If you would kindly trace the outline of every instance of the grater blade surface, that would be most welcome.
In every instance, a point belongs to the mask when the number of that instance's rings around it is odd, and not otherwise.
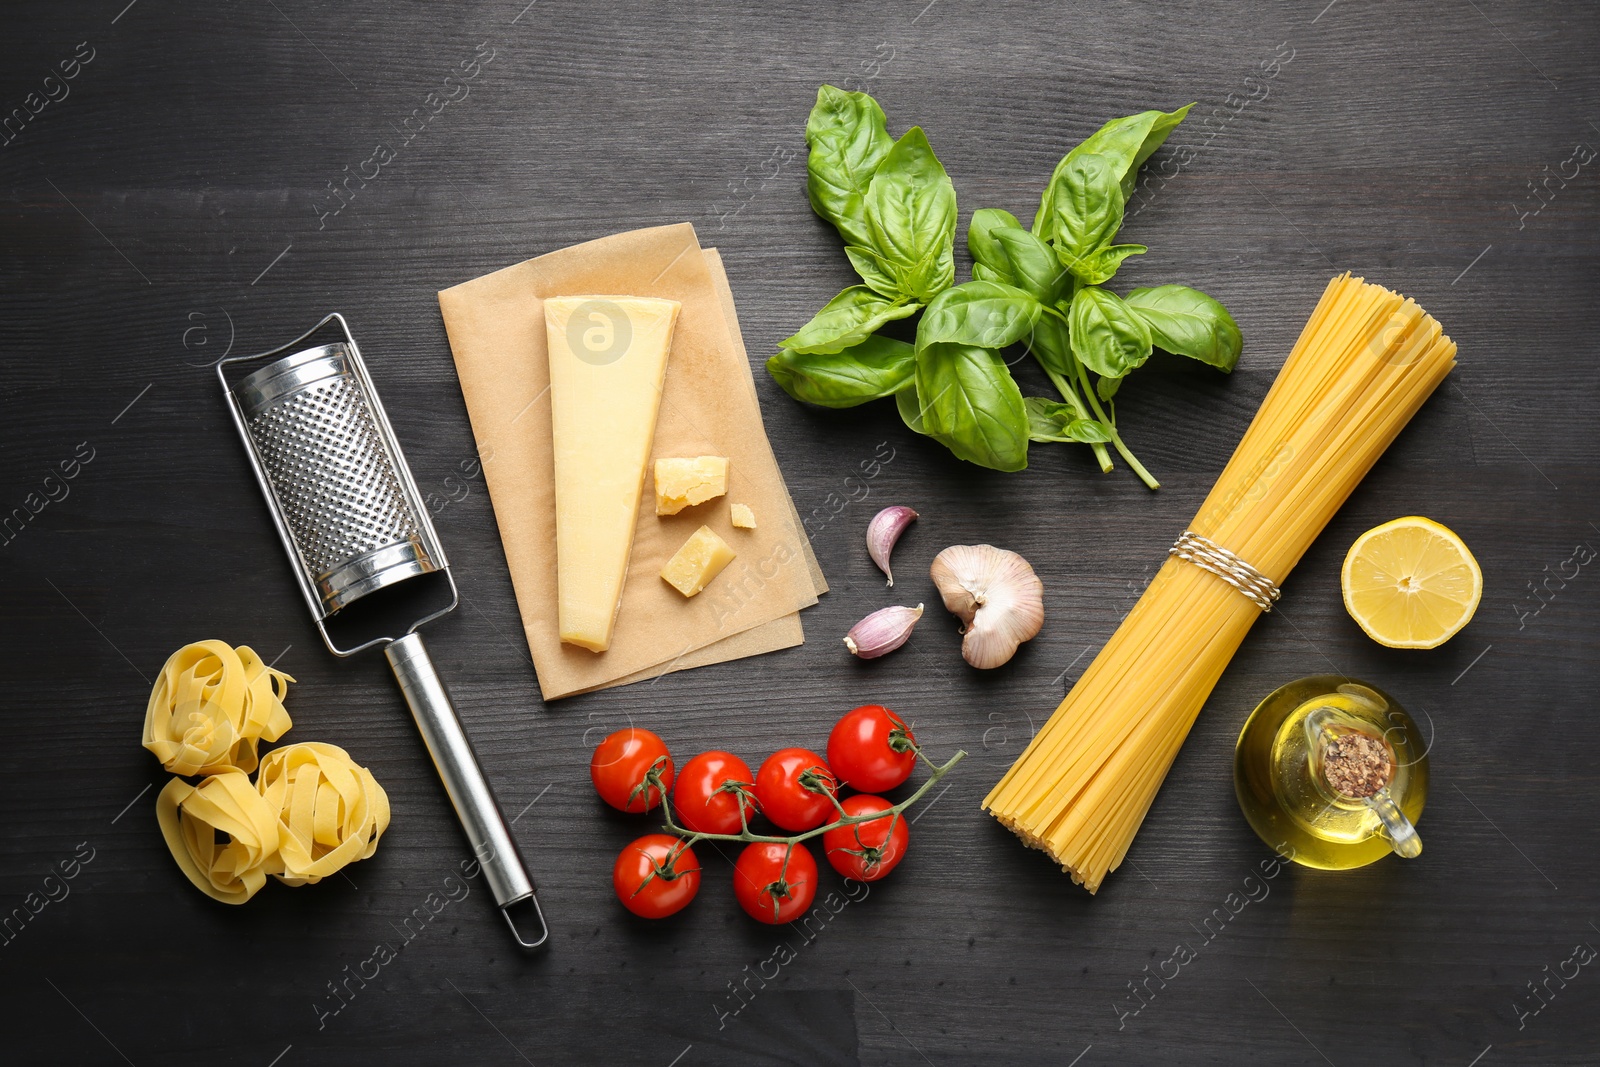
[[[394,543],[415,541],[421,536],[365,401],[349,378],[334,377],[315,383],[253,416],[248,424],[304,562],[313,573],[325,574],[356,558]]]
[[[230,392],[276,522],[297,563],[301,587],[318,618],[326,617],[371,592],[448,566],[419,498],[416,488],[354,344],[341,342],[305,349],[270,363],[240,380]]]

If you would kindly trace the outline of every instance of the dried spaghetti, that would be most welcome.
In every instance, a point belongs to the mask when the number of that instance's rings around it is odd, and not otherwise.
[[[1347,273],[1331,281],[1251,425],[1181,543],[1072,691],[985,800],[983,806],[1028,844],[1046,851],[1092,893],[1121,861],[1202,705],[1264,605],[1368,470],[1453,366],[1456,346],[1415,302]],[[1195,546],[1212,546],[1246,566],[1197,565]]]

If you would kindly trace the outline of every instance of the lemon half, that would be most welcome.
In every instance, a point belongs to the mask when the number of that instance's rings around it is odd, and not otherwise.
[[[1370,637],[1385,646],[1399,648],[1436,648],[1468,624],[1480,602],[1483,582],[1479,565],[1461,538],[1445,526],[1422,516],[1405,516],[1363,532],[1351,547],[1342,565],[1341,584],[1346,610]]]

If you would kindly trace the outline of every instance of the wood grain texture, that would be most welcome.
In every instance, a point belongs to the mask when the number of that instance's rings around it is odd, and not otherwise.
[[[1600,379],[1591,323],[1600,270],[1600,173],[1588,167],[1531,216],[1528,186],[1600,136],[1594,12],[1581,1],[1386,4],[1372,0],[1070,5],[971,3],[668,5],[545,2],[165,5],[102,0],[13,9],[0,32],[0,116],[19,106],[85,40],[95,58],[0,151],[1,508],[17,506],[85,441],[94,459],[0,554],[7,743],[0,752],[0,916],[23,903],[83,841],[95,858],[0,950],[7,1063],[594,1064],[1589,1064],[1600,1047],[1600,977],[1586,967],[1520,1022],[1514,1005],[1584,942],[1598,943],[1594,667],[1600,647],[1600,579],[1586,567],[1533,614],[1529,590],[1583,542],[1600,546]],[[1152,194],[1125,231],[1153,251],[1125,266],[1119,286],[1186,281],[1223,299],[1247,337],[1235,375],[1158,357],[1118,397],[1126,437],[1165,487],[1152,495],[1124,470],[1102,477],[1082,450],[1038,446],[1024,474],[981,472],[903,429],[888,404],[839,413],[802,408],[756,372],[768,431],[802,514],[821,507],[883,440],[895,458],[813,541],[834,590],[806,616],[806,647],[542,706],[481,478],[437,516],[464,594],[457,614],[429,629],[432,648],[535,873],[555,935],[545,955],[515,955],[479,881],[331,1015],[328,985],[358,970],[463,859],[467,850],[382,658],[333,659],[308,625],[205,362],[280,344],[332,309],[349,316],[424,492],[442,490],[474,450],[434,292],[526,257],[621,229],[688,220],[724,255],[752,356],[759,360],[851,277],[834,233],[810,213],[803,192],[803,122],[819,83],[854,77],[879,97],[895,132],[920,123],[953,176],[962,207],[1031,212],[1054,161],[1109,116],[1199,102],[1172,142],[1204,147]],[[1330,274],[1348,267],[1417,298],[1460,343],[1460,365],[1331,524],[1217,686],[1123,867],[1092,900],[976,806],[1127,610],[1222,468]],[[589,741],[630,720],[660,731],[680,754],[727,746],[753,762],[783,744],[819,745],[840,711],[870,700],[900,709],[932,751],[972,754],[914,825],[915,849],[895,875],[814,932],[758,927],[736,912],[723,858],[707,849],[703,899],[673,922],[651,926],[621,913],[608,888],[610,861],[640,824],[600,808],[586,782]],[[270,886],[245,908],[213,906],[184,882],[157,833],[150,800],[165,777],[137,744],[149,680],[178,645],[210,635],[252,645],[295,675],[292,739],[343,744],[388,788],[395,822],[375,857],[314,888]],[[1199,928],[1268,854],[1238,814],[1230,785],[1233,738],[1253,703],[1287,679],[1333,669],[1374,681],[1436,727],[1423,857],[1335,875],[1289,869],[1209,940]],[[1047,627],[1007,668],[980,676],[960,662],[954,620],[931,610],[908,647],[875,664],[849,660],[836,638],[886,597],[861,538],[871,512],[894,501],[922,512],[897,549],[897,600],[937,602],[921,568],[946,544],[994,541],[1027,555],[1046,582]],[[1367,640],[1339,605],[1338,562],[1360,530],[1409,512],[1444,520],[1471,544],[1486,572],[1482,609],[1461,636],[1427,654],[1385,650]],[[496,58],[335,216],[328,187],[367,159],[482,41]],[[1294,50],[1262,99],[1202,126],[1281,47]],[[1197,956],[1130,1016],[1130,987],[1184,942]],[[795,953],[774,979],[750,978],[783,942]]]

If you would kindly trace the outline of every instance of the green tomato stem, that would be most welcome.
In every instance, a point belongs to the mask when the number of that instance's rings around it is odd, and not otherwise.
[[[931,776],[907,799],[883,811],[858,816],[842,815],[842,807],[835,801],[842,816],[836,821],[802,833],[786,836],[763,835],[750,831],[745,820],[743,832],[736,834],[689,832],[675,823],[665,791],[661,791],[661,805],[665,821],[664,830],[685,839],[684,847],[690,847],[703,840],[753,843],[760,842],[793,845],[824,834],[837,828],[899,815],[919,800],[943,777],[968,754],[963,750],[958,750],[945,764],[934,766]],[[660,777],[653,767],[646,777]]]
[[[1087,370],[1080,365],[1077,369],[1089,402],[1096,415],[1109,431],[1115,448],[1148,488],[1155,490],[1159,488],[1159,483],[1131,452],[1120,437],[1114,424],[1106,415],[1099,403],[1097,395],[1088,378]]]

